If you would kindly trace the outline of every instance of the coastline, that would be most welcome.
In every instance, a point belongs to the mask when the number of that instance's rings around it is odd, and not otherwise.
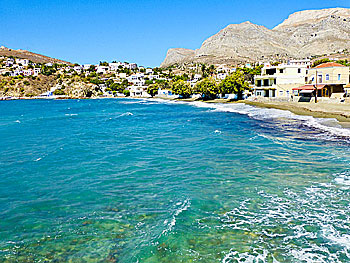
[[[127,97],[133,99],[160,99],[168,101],[194,102],[198,101],[210,104],[212,103],[225,104],[243,103],[252,106],[262,108],[269,108],[289,111],[297,115],[310,116],[317,118],[332,118],[337,120],[342,127],[346,128],[350,128],[350,104],[344,103],[334,103],[318,102],[317,104],[308,102],[304,103],[300,102],[277,102],[265,101],[267,102],[246,100],[235,101],[224,99],[207,100],[205,101],[191,98],[187,99],[177,99],[162,97],[145,98],[141,97]],[[116,99],[127,98],[125,97],[95,97],[91,98],[81,97],[68,97],[46,98],[40,98],[37,97],[33,98],[15,98],[11,100],[44,100],[48,99],[52,100],[73,99]]]
[[[244,103],[244,104],[260,108],[268,108],[282,110],[291,112],[294,114],[302,116],[311,116],[315,118],[333,119],[337,120],[339,125],[344,128],[350,129],[350,104],[345,103],[336,103],[318,102],[317,104],[313,103],[289,102],[261,102],[247,100],[233,101],[225,99],[218,99],[205,101],[201,100],[185,99],[175,99],[175,101],[192,102],[198,101],[211,104],[211,103],[224,104]]]
[[[287,110],[297,115],[311,116],[317,118],[333,118],[338,120],[339,124],[346,128],[350,128],[350,104],[346,104],[326,103],[320,102],[316,104],[314,103],[289,102],[255,102],[246,100],[242,102],[248,105],[254,106],[262,108],[270,108],[283,110]]]

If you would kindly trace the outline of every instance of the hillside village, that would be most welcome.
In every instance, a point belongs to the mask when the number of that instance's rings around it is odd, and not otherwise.
[[[28,59],[0,56],[0,99],[35,98],[86,98],[109,97],[151,97],[155,96],[171,99],[216,99],[221,98],[229,100],[246,99],[257,101],[271,100],[276,101],[301,101],[332,100],[347,101],[350,94],[349,62],[345,60],[338,60],[325,58],[313,61],[309,59],[280,62],[248,64],[235,66],[223,64],[209,65],[192,63],[185,65],[175,65],[164,68],[146,68],[135,63],[119,62],[101,62],[96,65],[89,64],[35,63]]]

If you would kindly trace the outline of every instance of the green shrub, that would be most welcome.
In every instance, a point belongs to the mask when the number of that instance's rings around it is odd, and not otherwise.
[[[61,89],[57,89],[52,93],[55,95],[65,95],[65,92]]]
[[[130,91],[129,90],[125,90],[124,89],[123,94],[128,97],[129,95],[130,97]]]

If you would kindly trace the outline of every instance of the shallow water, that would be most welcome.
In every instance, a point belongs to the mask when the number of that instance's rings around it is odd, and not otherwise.
[[[273,109],[261,109],[241,104],[224,105],[196,103],[192,104],[166,102],[154,100],[107,99],[101,100],[23,101],[5,101],[0,103],[0,179],[0,262],[350,262],[350,221],[349,198],[350,190],[349,145],[350,131],[339,127],[335,120],[322,120]]]

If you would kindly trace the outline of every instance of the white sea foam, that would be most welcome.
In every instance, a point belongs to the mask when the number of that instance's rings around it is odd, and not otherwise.
[[[162,235],[168,233],[166,232],[171,232],[173,228],[176,224],[176,220],[178,215],[180,214],[184,211],[185,211],[190,207],[191,203],[189,199],[187,199],[183,202],[178,202],[176,205],[176,209],[171,218],[170,221],[167,218],[164,222],[164,224],[166,227],[167,228],[162,231]]]
[[[269,120],[288,119],[300,121],[301,124],[312,129],[320,131],[326,140],[329,136],[332,137],[341,137],[345,138],[350,139],[350,129],[345,128],[341,127],[336,119],[330,118],[316,118],[311,116],[297,115],[289,111],[285,110],[274,109],[268,108],[261,108],[241,103],[224,104],[222,103],[208,103],[197,101],[191,102],[177,101],[173,101],[158,99],[145,99],[145,101],[156,101],[161,103],[172,104],[186,104],[201,108],[208,108],[212,111],[226,112],[239,113],[237,114],[247,115],[251,118],[259,120]]]
[[[65,116],[78,116],[78,114],[65,114]]]
[[[268,252],[265,248],[262,252],[263,253],[255,252],[254,255],[247,252],[242,253],[232,250],[223,258],[222,263],[237,262],[253,263],[262,262],[266,262],[268,254]],[[273,263],[278,263],[278,261],[273,258],[274,259]]]
[[[337,175],[335,176],[337,176],[334,180],[336,183],[348,186],[350,186],[350,172],[348,171],[344,172],[343,172]]]

